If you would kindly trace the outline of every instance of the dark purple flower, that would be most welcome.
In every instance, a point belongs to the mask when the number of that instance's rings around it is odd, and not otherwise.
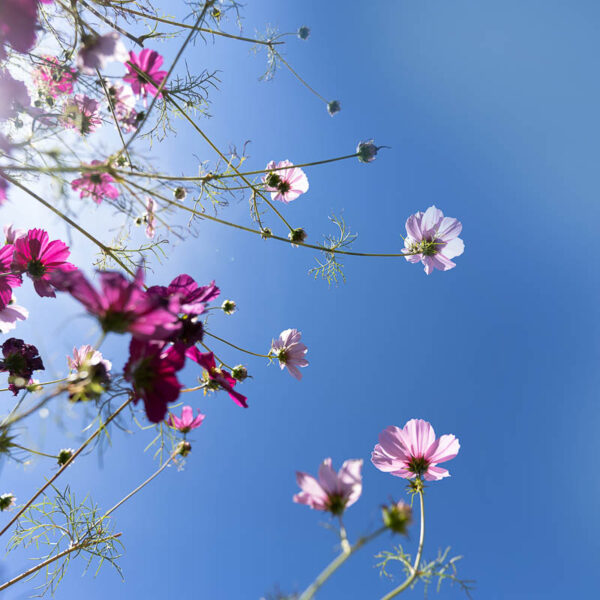
[[[168,339],[178,331],[180,327],[176,317],[179,307],[178,301],[174,297],[165,303],[158,297],[143,290],[143,271],[139,269],[133,282],[128,280],[120,273],[109,271],[100,272],[100,291],[96,290],[80,271],[68,273],[56,273],[52,280],[57,289],[67,292],[84,305],[88,312],[97,317],[104,332],[124,333],[129,332],[136,338],[144,340]]]
[[[12,338],[8,338],[2,345],[2,349],[3,359],[0,360],[0,372],[9,372],[9,388],[16,395],[20,389],[25,388],[35,370],[45,370],[44,365],[37,349],[34,345],[26,344],[22,339]]]
[[[132,339],[130,345],[130,357],[124,369],[124,378],[133,385],[134,396],[136,404],[141,398],[143,400],[147,417],[153,423],[161,422],[167,414],[167,405],[177,399],[180,393],[181,385],[175,373],[183,368],[185,361],[185,351],[183,346],[179,344],[166,346],[164,342],[152,341],[143,341]]]

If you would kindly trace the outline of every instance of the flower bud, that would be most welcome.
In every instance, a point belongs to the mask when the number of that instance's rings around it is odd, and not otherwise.
[[[303,228],[297,228],[289,232],[288,237],[292,242],[292,246],[297,247],[297,242],[303,243],[307,239],[307,234]]]
[[[261,229],[261,238],[266,240],[272,236],[272,231],[269,227],[265,227]]]
[[[190,453],[192,448],[191,444],[188,441],[184,440],[178,444],[177,449],[177,453],[183,457],[185,457]]]
[[[221,307],[224,313],[228,315],[229,315],[233,314],[236,310],[237,306],[235,302],[231,300],[226,300],[222,303]]]
[[[11,493],[6,493],[1,495],[0,496],[0,511],[6,511],[12,508],[15,504],[16,500],[15,496]]]
[[[371,139],[366,141],[361,141],[358,145],[356,149],[357,156],[359,161],[364,163],[368,163],[374,161],[376,155],[379,149],[373,142],[375,140]]]
[[[392,502],[392,504],[388,506],[382,506],[382,518],[385,526],[395,533],[406,535],[408,526],[412,523],[412,510],[410,506],[401,500],[396,503]]]
[[[330,116],[334,116],[336,114],[341,111],[341,106],[339,101],[338,100],[334,100],[327,103],[327,110]]]
[[[309,27],[305,26],[301,26],[297,31],[298,38],[302,40],[307,40],[309,37],[311,32]]]
[[[233,378],[241,382],[245,380],[248,376],[248,372],[246,367],[240,364],[241,365],[238,365],[233,368],[231,373]]]
[[[181,188],[180,186],[175,188],[173,192],[175,199],[181,201],[185,200],[187,194],[186,190],[182,187]]]
[[[73,456],[74,450],[70,448],[66,448],[68,449],[61,449],[59,452],[57,461],[58,465],[62,466],[66,464],[71,458]]]

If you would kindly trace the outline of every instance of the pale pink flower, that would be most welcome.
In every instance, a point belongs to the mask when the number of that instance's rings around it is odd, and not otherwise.
[[[282,370],[287,367],[291,375],[298,380],[302,380],[302,375],[297,367],[306,367],[309,363],[304,357],[308,349],[301,341],[301,333],[295,329],[287,329],[282,332],[277,340],[272,341],[271,352],[278,361]]]
[[[16,228],[11,224],[5,225],[3,227],[5,235],[5,244],[14,244],[17,239],[26,235],[27,232],[23,229]]]
[[[16,328],[17,321],[22,321],[27,319],[29,315],[28,309],[16,304],[16,299],[14,296],[4,308],[0,309],[0,333],[6,334],[8,332]]]
[[[424,212],[418,212],[407,219],[406,224],[407,236],[404,241],[405,249],[412,255],[406,256],[406,260],[412,263],[422,262],[425,266],[425,271],[429,276],[435,268],[444,271],[454,268],[455,264],[451,259],[462,254],[464,250],[464,242],[458,237],[462,229],[462,225],[456,218],[444,217],[443,212],[432,205]]]
[[[79,191],[80,198],[85,198],[89,196],[95,203],[100,204],[104,198],[115,199],[119,196],[119,190],[111,184],[116,181],[109,173],[96,171],[97,172],[88,172],[82,173],[82,177],[71,182],[71,188],[75,191]],[[98,160],[93,160],[91,165],[98,165],[102,162]]]
[[[77,63],[78,68],[85,74],[92,75],[96,73],[96,69],[102,71],[108,62],[118,62],[125,63],[129,57],[127,50],[121,41],[118,33],[113,31],[101,36],[87,36],[84,40],[83,45],[78,52]]]
[[[293,497],[294,502],[307,505],[314,509],[328,511],[335,515],[341,515],[344,510],[356,502],[362,493],[362,480],[361,471],[363,459],[351,459],[344,462],[337,474],[331,465],[331,458],[326,458],[319,468],[318,481],[311,475],[301,472],[296,472],[296,480],[302,491]]]
[[[76,94],[65,106],[63,120],[64,125],[69,128],[75,129],[82,135],[86,135],[95,131],[98,126],[102,123],[99,110],[100,105],[98,101],[83,94]]]
[[[96,365],[101,363],[104,365],[106,372],[110,371],[112,367],[112,363],[104,358],[102,354],[90,345],[84,345],[78,348],[74,347],[72,357],[67,357],[68,364],[71,370],[76,371],[86,367]]]
[[[113,108],[116,117],[120,124],[123,131],[129,133],[137,129],[139,121],[138,113],[135,108],[136,100],[133,91],[129,85],[115,85],[108,87],[109,95],[109,101]]]
[[[187,405],[182,407],[181,417],[170,414],[167,420],[167,424],[185,434],[201,425],[206,416],[198,411],[198,415],[194,417],[192,406]]]
[[[413,419],[408,421],[403,429],[394,426],[388,427],[379,434],[379,443],[375,446],[371,459],[376,468],[382,471],[390,473],[395,476],[410,479],[421,476],[430,481],[435,481],[449,476],[449,472],[437,466],[437,464],[453,459],[459,452],[460,445],[458,440],[454,435],[446,434],[436,439],[435,432],[430,423],[420,419]]]
[[[283,202],[288,203],[296,199],[302,194],[307,192],[309,188],[308,178],[302,169],[296,167],[287,159],[276,164],[274,161],[269,162],[266,168],[269,171],[263,177],[266,191],[271,192],[271,199]]]
[[[41,57],[41,62],[35,69],[32,74],[33,79],[36,85],[41,88],[50,96],[55,99],[60,95],[68,95],[72,93],[77,73],[75,69],[61,64],[56,56],[45,55]]]
[[[152,197],[148,196],[146,204],[147,211],[145,216],[146,226],[145,235],[150,239],[154,239],[156,232],[156,223],[155,210],[157,205],[155,201]]]

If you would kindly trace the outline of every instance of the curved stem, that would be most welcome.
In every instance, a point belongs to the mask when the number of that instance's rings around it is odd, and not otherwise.
[[[271,358],[270,356],[253,352],[240,347],[220,337],[205,330],[205,334],[210,336],[240,351],[250,355],[262,358]]]
[[[330,102],[320,94],[305,81],[291,66],[275,48],[271,48],[271,50],[279,59],[300,83],[306,87],[310,91],[321,100],[327,104]]]
[[[415,580],[419,575],[419,570],[418,570],[422,556],[424,543],[425,529],[424,497],[422,489],[419,493],[420,499],[421,523],[421,529],[418,550],[409,577],[399,586],[384,596],[383,596],[381,600],[389,600],[395,597],[407,589]]]
[[[387,528],[385,526],[366,536],[361,538],[352,546],[346,551],[344,551],[333,560],[317,577],[314,581],[300,596],[299,600],[311,600],[319,589],[337,570],[348,558],[365,545],[383,533]]]
[[[58,456],[49,454],[22,446],[19,444],[12,442],[11,441],[10,446],[13,447],[20,449],[29,453],[34,454],[45,457],[54,459],[58,459]]]

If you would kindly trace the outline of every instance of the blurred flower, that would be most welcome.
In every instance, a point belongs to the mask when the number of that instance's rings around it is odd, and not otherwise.
[[[57,272],[69,272],[77,269],[74,265],[66,261],[70,254],[69,247],[63,242],[59,240],[50,241],[47,232],[41,229],[30,229],[27,234],[15,240],[12,270],[16,273],[26,273],[33,281],[36,292],[43,297],[55,297],[54,288],[50,280],[52,275]]]
[[[16,228],[11,224],[3,226],[5,237],[5,244],[13,244],[17,239],[26,235],[26,231],[22,229]]]
[[[57,57],[46,55],[40,57],[41,63],[37,65],[32,75],[35,84],[46,94],[55,99],[60,95],[68,95],[72,93],[77,71],[70,67],[61,65]]]
[[[410,479],[423,476],[427,481],[435,481],[449,476],[449,471],[436,466],[438,463],[445,462],[454,458],[458,453],[460,446],[459,442],[454,435],[448,434],[436,439],[434,430],[430,423],[420,419],[413,419],[408,421],[403,429],[394,426],[388,427],[379,434],[379,443],[375,446],[371,460],[375,467],[382,471],[390,473],[395,476]]]
[[[16,497],[11,493],[6,493],[1,495],[0,496],[0,511],[6,511],[11,509],[15,505],[16,501]]]
[[[163,62],[163,57],[154,50],[144,49],[137,55],[133,52],[129,52],[129,62],[125,63],[128,73],[122,80],[129,82],[134,92],[138,96],[142,96],[147,97],[148,94],[156,97],[160,85],[167,75],[166,71],[159,70]],[[138,73],[139,70],[149,77],[146,78]]]
[[[4,204],[7,200],[7,196],[8,182],[2,177],[0,172],[0,206]]]
[[[185,434],[201,425],[206,416],[198,411],[198,415],[194,418],[192,406],[187,405],[182,407],[181,417],[170,414],[167,420],[167,424],[171,427],[176,429]]]
[[[302,194],[307,192],[309,188],[308,178],[302,169],[295,167],[288,159],[277,163],[270,161],[265,168],[268,172],[264,175],[262,180],[265,184],[265,190],[271,192],[271,199],[283,202],[288,203],[296,199]]]
[[[174,402],[179,396],[181,386],[175,373],[183,368],[185,360],[184,347],[179,344],[167,346],[164,342],[152,341],[142,341],[134,338],[130,344],[130,354],[129,359],[124,369],[124,378],[133,385],[135,403],[143,399],[146,415],[151,422],[156,423],[163,421],[166,415],[168,403]]]
[[[112,84],[108,89],[108,100],[123,130],[128,134],[138,128],[140,117],[144,113],[138,113],[135,109],[136,99],[130,86],[126,85],[120,85]]]
[[[73,402],[79,402],[93,400],[99,398],[108,388],[110,384],[110,377],[109,373],[112,367],[111,362],[103,358],[102,354],[89,345],[85,345],[78,348],[73,348],[73,357],[67,357],[68,364],[72,372],[68,379],[68,386],[69,400]]]
[[[136,338],[144,340],[166,339],[178,331],[180,326],[175,319],[180,305],[176,299],[169,300],[165,303],[158,297],[143,290],[143,270],[139,269],[133,281],[129,281],[120,272],[104,271],[99,272],[100,284],[100,291],[96,290],[80,271],[68,273],[56,273],[52,280],[57,289],[67,292],[84,305],[88,312],[97,317],[104,332],[130,333]]]
[[[14,253],[14,245],[6,244],[0,248],[0,309],[6,308],[12,299],[13,292],[13,288],[21,286],[22,282],[21,276],[12,272],[12,264]]]
[[[181,201],[185,200],[187,193],[184,187],[176,187],[173,192],[175,199]]]
[[[337,100],[332,100],[334,101],[330,101],[327,105],[327,110],[330,116],[334,116],[336,114],[341,111],[341,106],[339,101]]]
[[[95,35],[88,35],[83,38],[83,44],[78,53],[77,62],[78,68],[85,74],[92,75],[96,73],[96,69],[103,70],[107,62],[118,62],[125,63],[129,57],[127,50],[121,41],[118,33],[113,31],[107,34],[99,36]]]
[[[15,117],[20,110],[31,107],[31,100],[25,83],[19,80],[14,79],[8,70],[0,70],[0,98],[2,99],[0,103],[0,121]],[[0,21],[0,28],[3,26]]]
[[[6,334],[8,332],[16,328],[17,321],[27,319],[29,315],[28,309],[16,304],[16,299],[14,295],[5,308],[0,309],[0,333]]]
[[[217,368],[213,352],[201,353],[196,346],[188,348],[185,355],[205,369],[207,374],[206,385],[206,389],[213,391],[220,389],[227,391],[232,400],[238,405],[247,409],[247,398],[233,389],[236,385],[236,381],[226,369]]]
[[[112,367],[112,363],[104,358],[102,354],[90,345],[83,345],[78,348],[73,347],[73,357],[67,357],[67,361],[70,369],[76,371],[87,368],[92,365],[103,363],[107,371],[110,371]]]
[[[0,60],[3,60],[7,55],[5,46],[10,44],[15,51],[22,53],[28,52],[33,46],[36,40],[37,16],[38,0],[3,0],[0,3]]]
[[[97,127],[102,123],[99,110],[100,105],[98,101],[83,94],[77,94],[65,104],[63,118],[64,125],[69,128],[75,129],[82,135],[86,135],[95,131]]]
[[[98,204],[100,204],[104,198],[115,199],[119,196],[119,190],[111,184],[115,183],[115,179],[108,173],[95,171],[97,172],[83,172],[81,178],[71,181],[71,187],[73,191],[79,191],[80,198],[92,197],[90,198]],[[93,160],[90,165],[97,165],[102,164],[100,160]]]
[[[305,26],[301,26],[297,31],[298,38],[302,40],[306,40],[309,38],[311,31],[309,27]]]
[[[296,480],[302,491],[293,497],[294,502],[309,506],[314,509],[330,512],[334,515],[339,516],[350,506],[358,500],[362,492],[362,482],[361,471],[363,459],[351,459],[344,462],[338,473],[334,471],[331,465],[331,458],[326,458],[320,466],[318,475],[319,482],[312,476],[302,472],[296,472]]]
[[[418,212],[407,219],[406,224],[407,236],[404,241],[405,250],[413,254],[405,256],[407,261],[413,263],[422,262],[425,266],[425,271],[429,276],[435,268],[444,271],[454,268],[456,264],[451,259],[464,253],[464,242],[458,237],[462,229],[462,224],[455,218],[444,217],[442,211],[431,205],[425,212]]]
[[[155,210],[157,205],[155,201],[152,197],[148,196],[146,200],[146,207],[147,211],[145,217],[146,222],[147,226],[146,225],[145,235],[150,239],[154,239],[156,232],[156,223]]]
[[[0,372],[9,372],[9,388],[16,395],[20,389],[26,387],[34,370],[45,370],[42,359],[39,355],[38,349],[32,344],[27,344],[21,339],[13,338],[9,338],[1,345],[3,357],[0,361]]]
[[[408,504],[401,500],[396,503],[392,502],[389,506],[384,505],[382,508],[382,518],[385,526],[395,533],[406,535],[408,526],[412,523],[412,508]]]
[[[302,375],[297,367],[306,367],[309,363],[304,357],[308,350],[306,346],[301,341],[301,333],[295,329],[287,329],[282,332],[277,340],[272,341],[271,352],[279,362],[281,370],[287,367],[291,375],[298,380],[302,380]]]

